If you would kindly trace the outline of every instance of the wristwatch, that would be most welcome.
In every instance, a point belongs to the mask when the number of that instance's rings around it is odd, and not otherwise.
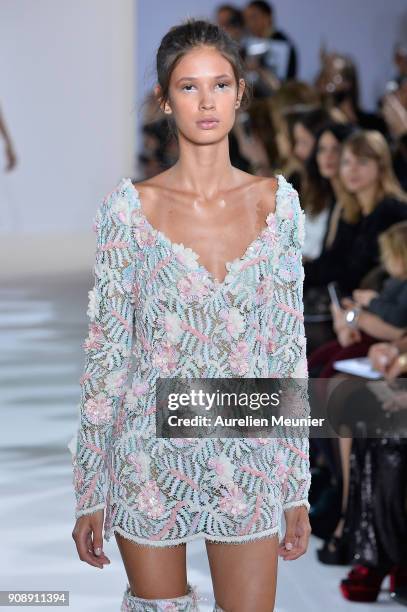
[[[346,312],[345,317],[346,322],[349,327],[353,328],[357,328],[357,325],[361,310],[362,309],[358,307],[354,307]]]

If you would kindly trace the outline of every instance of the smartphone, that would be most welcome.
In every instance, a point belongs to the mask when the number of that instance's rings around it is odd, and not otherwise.
[[[334,281],[327,284],[328,291],[331,301],[336,307],[341,308],[340,299],[340,295],[338,283]]]

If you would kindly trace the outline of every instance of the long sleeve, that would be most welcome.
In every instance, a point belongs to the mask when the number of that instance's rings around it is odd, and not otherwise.
[[[300,206],[298,192],[290,186],[289,192],[282,196],[287,198],[287,204],[280,205],[281,209],[287,213],[287,217],[282,219],[282,253],[279,260],[286,261],[288,252],[289,267],[279,271],[277,276],[285,278],[286,282],[276,289],[283,300],[281,325],[286,331],[286,336],[283,341],[286,345],[286,350],[283,345],[280,350],[286,351],[286,365],[281,376],[285,378],[290,390],[287,400],[287,409],[284,416],[306,418],[311,413],[308,397],[308,370],[306,352],[306,342],[303,311],[303,293],[304,271],[302,263],[302,248],[305,236],[305,223],[304,212]],[[280,465],[280,474],[282,474],[282,503],[283,511],[295,506],[306,506],[309,511],[308,495],[311,482],[308,427],[294,430],[300,434],[295,437],[291,437],[293,429],[289,427],[289,434],[277,439],[277,460]]]
[[[367,310],[376,315],[386,322],[397,327],[403,328],[407,326],[407,281],[403,281],[391,278],[386,281],[383,290],[380,295],[372,299],[369,304]]]
[[[134,260],[130,219],[130,204],[124,199],[109,195],[103,200],[96,214],[94,229],[97,235],[96,261],[94,268],[94,285],[89,294],[89,303],[87,313],[89,318],[88,335],[83,345],[86,357],[84,369],[80,381],[79,423],[76,436],[69,445],[72,455],[73,481],[76,498],[76,518],[84,514],[90,514],[105,507],[106,491],[105,486],[108,481],[109,451],[112,440],[112,434],[119,406],[125,393],[131,361],[134,309],[133,302]]]

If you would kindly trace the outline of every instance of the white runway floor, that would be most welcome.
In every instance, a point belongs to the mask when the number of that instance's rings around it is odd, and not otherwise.
[[[79,379],[84,359],[80,348],[86,333],[87,292],[91,287],[92,278],[79,274],[44,278],[29,278],[23,282],[2,282],[0,287],[1,383],[0,489],[1,493],[0,518],[1,529],[0,590],[68,590],[70,594],[70,611],[75,612],[115,612],[119,610],[126,577],[114,539],[104,546],[112,564],[101,571],[79,561],[72,537],[74,500],[71,481],[70,455],[66,446],[72,435],[76,421],[79,396]],[[316,561],[315,551],[322,542],[312,536],[308,553],[294,562],[279,562],[279,573],[276,612],[377,611],[407,610],[389,599],[388,593],[383,592],[376,604],[353,604],[343,599],[337,586],[349,568],[323,566]],[[199,605],[202,612],[212,612],[213,596],[204,543],[200,541],[188,544],[189,579],[208,600]]]

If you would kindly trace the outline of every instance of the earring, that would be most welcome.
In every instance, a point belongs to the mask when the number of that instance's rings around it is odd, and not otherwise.
[[[235,107],[235,108],[239,108],[240,106],[240,100],[237,100]]]

